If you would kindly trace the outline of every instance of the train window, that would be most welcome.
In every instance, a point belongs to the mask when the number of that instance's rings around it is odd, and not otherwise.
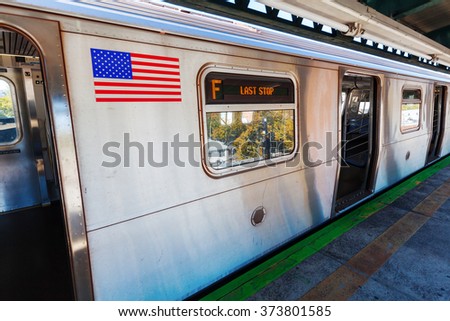
[[[11,82],[5,78],[0,78],[0,146],[5,145],[10,145],[16,143],[19,139],[18,119],[17,114],[17,108],[14,93],[14,88]]]
[[[420,114],[422,101],[421,96],[421,89],[404,89],[402,94],[401,117],[401,132],[403,133],[413,131],[419,129],[420,119]]]
[[[293,157],[296,146],[296,116],[297,118],[295,91],[295,83],[292,76],[285,74],[275,76],[270,73],[247,74],[247,73],[238,74],[220,71],[220,72],[213,71],[205,75],[203,79],[203,92],[205,104],[203,108],[203,115],[205,136],[204,161],[207,169],[214,175],[220,176],[251,168],[259,167],[269,163],[285,161]]]

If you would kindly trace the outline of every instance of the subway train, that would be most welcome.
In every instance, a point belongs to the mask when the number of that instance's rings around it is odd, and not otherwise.
[[[107,1],[39,1],[3,1],[0,19],[0,253],[0,299],[5,300],[182,300],[190,298],[366,200],[450,153],[449,73],[400,62],[256,26],[159,3]]]

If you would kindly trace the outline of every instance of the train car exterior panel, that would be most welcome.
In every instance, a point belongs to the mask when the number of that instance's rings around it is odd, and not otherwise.
[[[201,60],[195,52],[154,48],[143,45],[133,47],[139,52],[150,52],[161,55],[182,56],[181,64],[183,102],[162,104],[145,105],[137,103],[118,104],[103,107],[101,103],[95,103],[93,84],[90,65],[81,61],[89,61],[90,46],[102,44],[102,38],[85,38],[78,35],[66,34],[64,38],[67,58],[79,62],[76,68],[69,67],[73,79],[89,79],[82,82],[74,81],[69,84],[72,91],[77,94],[72,97],[74,107],[73,111],[77,138],[80,142],[79,154],[84,184],[85,197],[99,198],[103,199],[117,194],[116,188],[123,192],[124,199],[142,197],[144,205],[140,212],[129,208],[129,204],[120,204],[120,200],[111,199],[111,206],[107,211],[111,217],[106,218],[101,214],[96,222],[95,214],[88,218],[89,229],[93,229],[133,217],[133,212],[137,215],[145,214],[175,205],[174,200],[168,196],[174,187],[166,184],[172,180],[187,183],[198,182],[195,187],[180,187],[179,196],[187,201],[261,180],[273,176],[273,169],[261,169],[234,176],[214,181],[214,185],[206,183],[211,180],[203,171],[189,163],[188,148],[181,148],[179,158],[185,163],[185,167],[177,167],[172,162],[174,158],[171,143],[176,136],[183,142],[187,142],[190,135],[195,143],[199,142],[198,131],[192,129],[199,128],[197,110],[197,98],[193,94],[195,88],[192,82],[201,66],[210,61],[217,61],[239,67],[244,65],[258,69],[270,67],[296,72],[296,66],[262,61],[253,61],[237,58],[209,55],[203,55]],[[308,113],[305,106],[299,116],[302,127],[308,127],[306,116],[316,123],[320,120],[323,128],[329,127],[326,131],[309,131],[305,142],[313,141],[325,146],[327,138],[325,134],[334,132],[333,119],[336,115],[333,111],[334,98],[320,95],[320,90],[305,83],[304,97],[316,97],[321,100],[315,102],[310,98],[314,113]],[[124,139],[135,142],[152,142],[154,150],[153,161],[160,161],[166,156],[171,166],[153,167],[147,164],[148,156],[145,152],[143,166],[140,166],[138,148],[130,147],[130,159],[128,164],[121,163],[113,168],[114,159],[103,154],[105,144],[116,142],[125,145]],[[314,68],[299,71],[305,79],[326,81],[333,80],[333,72]],[[131,186],[95,186],[102,182],[100,178],[113,178],[114,174],[122,182],[128,181]],[[320,151],[321,155],[312,155],[310,159],[324,161],[332,160],[323,147],[322,149],[311,149],[312,152]],[[126,50],[131,44],[118,42],[119,46],[111,46],[110,40],[103,40],[113,50]],[[151,198],[158,199],[158,207],[152,207],[144,201]],[[93,213],[102,213],[101,208],[89,208],[91,202],[88,201],[86,210]],[[194,149],[194,161],[200,163],[200,147]],[[165,156],[162,149],[163,143],[168,143],[169,154]],[[115,212],[127,212],[126,216],[114,218]],[[284,165],[276,165],[281,172],[276,175],[282,174]],[[118,152],[123,150],[111,148],[110,151]],[[294,160],[297,165],[302,160]],[[284,172],[292,171],[288,167]],[[154,182],[150,186],[146,182]],[[147,194],[139,195],[140,191]],[[138,186],[145,186],[145,190]],[[98,138],[92,141],[91,137]],[[107,163],[105,167],[100,166]]]
[[[383,142],[385,145],[408,140],[421,135],[427,135],[427,131],[426,114],[431,103],[430,100],[431,99],[428,93],[431,88],[431,82],[417,80],[413,81],[400,78],[386,77],[386,96],[384,97],[386,106],[384,123],[386,127],[383,136]],[[423,96],[420,111],[419,128],[408,130],[402,132],[401,125],[402,125],[401,120],[402,113],[401,109],[402,103],[402,91],[409,88],[421,90]]]
[[[332,188],[325,195],[322,190],[305,188],[315,182],[319,186],[327,186],[327,176],[334,176],[335,168],[323,165],[290,175],[283,176],[255,185],[224,193],[221,197],[212,197],[111,226],[89,232],[89,239],[95,294],[96,299],[111,300],[159,299],[164,300],[182,299],[216,281],[305,231],[311,226],[317,225],[327,219],[326,214],[319,216],[314,213],[329,213],[331,206]],[[250,222],[251,215],[257,206],[264,206],[267,212],[264,222],[254,227]],[[298,210],[299,204],[303,204],[303,211]]]
[[[381,154],[381,158],[376,185],[376,192],[383,190],[389,186],[398,182],[403,178],[413,173],[424,166],[426,158],[426,154],[424,155],[412,148],[412,145],[417,144],[420,146],[426,146],[419,149],[426,149],[428,140],[428,136],[421,136],[415,139],[415,143],[412,141],[408,141],[404,144],[391,144],[384,147]]]
[[[302,67],[263,60],[252,60],[231,56],[204,54],[199,56],[198,52],[119,41],[70,33],[63,36],[66,59],[77,62],[68,67],[75,130],[78,143],[78,152],[91,258],[93,268],[95,297],[101,299],[117,299],[114,293],[128,293],[125,285],[140,290],[129,298],[137,299],[142,293],[147,298],[183,298],[184,293],[194,294],[200,284],[207,285],[269,251],[278,245],[323,222],[330,217],[337,156],[325,148],[337,137],[330,134],[335,132],[336,104],[334,96],[321,95],[322,89],[312,84],[317,81],[328,82],[337,80],[337,70]],[[198,132],[191,129],[199,128],[196,89],[193,82],[202,66],[212,62],[232,66],[238,71],[243,69],[289,71],[304,80],[304,85],[300,84],[300,105],[299,122],[305,133],[302,145],[312,142],[318,144],[303,150],[291,161],[240,173],[234,176],[214,179],[205,174],[202,168],[188,163],[190,155],[188,149],[180,151],[180,159],[186,162],[185,167],[177,167],[172,162],[175,156],[171,151],[167,156],[170,165],[157,168],[146,164],[139,166],[138,148],[131,147],[129,166],[120,163],[115,167],[101,166],[102,162],[111,160],[101,153],[109,142],[125,143],[127,133],[130,142],[153,142],[154,160],[162,160],[165,151],[161,147],[166,141],[169,145],[175,136],[186,142],[191,135],[194,142],[199,142]],[[182,103],[160,103],[156,104],[122,103],[104,105],[95,101],[92,73],[90,49],[94,47],[117,51],[150,52],[154,55],[180,57],[181,88],[183,92]],[[173,221],[195,222],[197,242],[220,234],[224,249],[196,249],[194,259],[187,260],[185,255],[178,254],[174,243],[193,244],[187,235],[178,242],[184,229],[193,223],[181,224],[174,233]],[[203,271],[201,257],[214,257],[219,253],[225,253],[230,244],[240,238],[237,249],[249,247],[238,256],[228,250],[230,257],[212,259],[216,264],[208,271]],[[183,287],[171,288],[171,280],[187,276],[176,275],[180,265],[202,272],[198,277],[189,276]],[[261,226],[253,227],[250,221],[251,214],[258,206],[265,206],[267,218]],[[308,153],[308,161],[314,163],[315,169],[298,170],[306,167],[303,153]],[[103,245],[116,237],[118,244],[106,250]],[[136,269],[149,271],[136,276],[139,280],[130,280]],[[111,283],[111,274],[106,271],[115,267],[116,283]],[[167,253],[161,261],[154,261],[161,249]],[[168,285],[152,284],[152,275],[158,275],[157,279]],[[193,157],[200,163],[200,148],[195,148]],[[313,124],[319,124],[324,131],[314,130]],[[300,205],[305,210],[300,213],[295,209]],[[221,232],[219,227],[230,227]],[[112,291],[111,286],[116,287],[118,292]],[[268,228],[270,232],[260,233]],[[128,253],[134,253],[131,260]],[[72,80],[87,79],[82,82]]]
[[[423,167],[426,161],[429,139],[427,119],[427,112],[430,107],[430,98],[428,94],[432,87],[430,82],[414,81],[396,77],[386,77],[386,90],[384,98],[385,108],[381,121],[383,125],[381,141],[380,163],[378,169],[375,190],[380,191],[393,184]],[[410,88],[420,90],[423,94],[419,117],[419,127],[409,131],[402,132],[402,92],[404,88]]]
[[[300,111],[300,132],[301,142],[299,151],[303,166],[312,166],[323,163],[337,161],[338,157],[338,145],[339,141],[338,128],[338,103],[336,99],[338,87],[329,85],[338,83],[338,69],[335,67],[334,69],[310,67],[300,67],[297,73],[300,80],[300,95],[299,99]],[[326,91],[327,95],[323,95],[324,91]],[[330,181],[330,185],[335,183]]]

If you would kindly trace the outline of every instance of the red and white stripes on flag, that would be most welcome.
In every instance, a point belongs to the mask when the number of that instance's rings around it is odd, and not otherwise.
[[[182,102],[181,94],[180,67],[178,58],[163,56],[106,50],[91,48],[91,57],[93,70],[95,94],[96,102]]]

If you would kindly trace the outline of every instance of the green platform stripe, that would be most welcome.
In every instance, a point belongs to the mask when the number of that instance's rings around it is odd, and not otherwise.
[[[351,229],[373,214],[390,204],[428,178],[442,169],[450,165],[450,156],[448,156],[418,173],[380,195],[339,219],[335,221],[313,234],[296,243],[290,247],[268,259],[259,265],[234,279],[221,287],[201,298],[202,301],[212,301],[223,300],[228,301],[245,300],[312,255],[316,253],[332,241]]]

